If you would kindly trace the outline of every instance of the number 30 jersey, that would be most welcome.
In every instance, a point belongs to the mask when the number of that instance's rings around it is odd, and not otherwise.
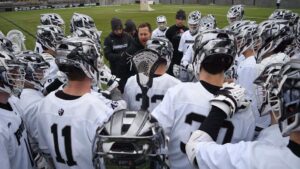
[[[92,145],[94,137],[96,133],[96,129],[109,119],[113,111],[105,105],[102,101],[92,94],[88,93],[78,98],[69,100],[60,98],[55,94],[58,92],[52,92],[39,103],[36,110],[36,131],[33,137],[37,140],[39,148],[44,154],[50,154],[57,169],[65,169],[70,168],[74,169],[93,168],[92,157]]]
[[[154,110],[152,113],[163,127],[166,134],[169,138],[168,151],[170,165],[171,169],[193,169],[193,166],[190,164],[185,152],[185,145],[189,139],[192,132],[198,129],[211,110],[210,100],[214,98],[213,94],[206,90],[200,82],[194,83],[183,83],[171,88],[167,91],[163,100]],[[250,108],[243,112],[236,113],[230,120],[226,120],[220,130],[216,141],[220,144],[230,142],[234,143],[242,140],[251,140],[253,137],[255,124],[253,115]]]
[[[162,75],[157,77],[153,77],[153,83],[147,94],[149,98],[149,106],[148,110],[151,112],[162,100],[164,96],[164,95],[169,88],[181,83],[179,80],[170,75],[166,73]],[[142,100],[142,93],[140,88],[137,82],[137,78],[135,74],[129,78],[125,86],[124,92],[123,96],[128,105],[128,109],[133,111],[137,111],[141,108]]]

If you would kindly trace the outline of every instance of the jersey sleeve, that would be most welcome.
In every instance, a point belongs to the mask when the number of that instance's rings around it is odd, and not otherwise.
[[[220,145],[215,142],[212,141],[208,142],[202,141],[204,142],[199,142],[196,147],[196,158],[199,168],[204,169],[214,168],[215,169],[221,169],[244,168],[253,168],[252,164],[251,163],[251,156],[252,152],[251,149],[253,149],[255,144],[255,142],[245,142],[243,141],[235,144],[231,144],[229,143],[224,145]]]
[[[174,104],[171,90],[169,89],[166,93],[162,101],[152,112],[152,114],[158,121],[163,128],[165,132],[166,135],[170,135],[171,133],[172,128],[174,120],[174,106],[175,108]]]
[[[185,53],[184,54],[182,58],[181,63],[185,63],[184,62],[188,63],[192,63],[192,59],[194,51],[193,53],[193,47],[189,47]]]
[[[152,32],[151,39],[158,37],[157,36],[157,29],[156,29]]]
[[[127,102],[128,106],[129,107],[130,107],[129,104],[130,106],[130,101],[129,90],[130,90],[129,86],[130,78],[129,78],[126,83],[124,88],[123,99]]]
[[[180,39],[180,42],[178,47],[178,51],[183,52],[184,48],[185,36],[184,35],[186,34],[183,34]]]

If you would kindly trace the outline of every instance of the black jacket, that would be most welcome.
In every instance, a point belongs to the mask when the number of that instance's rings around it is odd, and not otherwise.
[[[105,38],[104,45],[104,52],[106,59],[110,62],[110,66],[112,73],[118,77],[120,77],[119,73],[120,71],[120,65],[121,67],[124,63],[123,61],[124,59],[123,57],[122,59],[122,54],[129,46],[132,39],[127,33],[123,33],[122,36],[118,36],[113,33],[110,33],[108,37]]]
[[[173,75],[172,69],[173,71],[173,65],[176,64],[180,64],[181,60],[183,56],[182,52],[178,51],[178,48],[182,34],[187,30],[188,30],[188,28],[184,26],[183,27],[179,27],[175,25],[173,25],[167,30],[166,35],[166,36],[172,44],[174,49],[173,56],[172,60],[171,61],[170,68],[169,66],[168,73],[172,75]]]
[[[134,38],[136,39],[132,39],[132,40],[129,47],[126,49],[126,53],[124,57],[122,57],[127,59],[122,61],[128,63],[126,64],[122,64],[122,67],[121,65],[120,70],[122,70],[121,75],[122,73],[122,77],[120,77],[121,79],[119,83],[119,88],[122,93],[123,93],[124,88],[128,78],[131,76],[136,74],[135,68],[133,66],[130,61],[130,59],[134,54],[140,50],[144,49],[145,48],[140,42],[138,38]]]

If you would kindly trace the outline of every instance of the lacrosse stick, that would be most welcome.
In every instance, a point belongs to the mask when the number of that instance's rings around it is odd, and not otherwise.
[[[21,52],[21,51],[25,51],[26,50],[25,41],[26,40],[24,35],[21,31],[14,29],[12,30],[10,30],[7,34],[7,39],[8,39],[12,42],[13,46],[14,53],[17,54]]]
[[[147,95],[148,90],[152,87],[152,85],[154,73],[158,66],[159,54],[156,52],[152,50],[148,49],[143,49],[137,53],[132,57],[132,61],[135,68],[137,72],[137,81],[139,86],[140,86],[142,93],[142,101],[141,110],[147,110],[149,106],[149,98]]]

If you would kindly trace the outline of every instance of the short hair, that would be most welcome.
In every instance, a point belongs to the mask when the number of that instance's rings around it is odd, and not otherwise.
[[[181,9],[177,11],[175,18],[178,19],[182,20],[186,20],[186,14],[184,10]]]
[[[148,22],[144,22],[146,23],[143,23],[138,26],[138,30],[141,28],[148,27],[150,34],[152,31],[151,26]]]
[[[87,77],[85,73],[80,69],[76,67],[68,65],[64,65],[62,66],[58,66],[60,71],[64,72],[66,75],[68,79],[68,80],[73,81],[81,81]]]

